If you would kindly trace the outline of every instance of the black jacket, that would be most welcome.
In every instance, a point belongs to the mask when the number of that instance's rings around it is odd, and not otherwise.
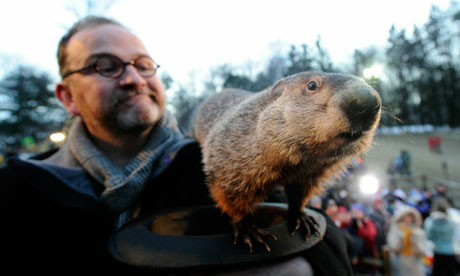
[[[114,219],[97,200],[66,185],[55,175],[29,162],[15,158],[8,161],[8,167],[0,170],[0,262],[3,268],[10,267],[15,271],[28,270],[40,271],[83,272],[119,271],[125,268],[110,257],[106,249],[107,240],[113,229]],[[200,149],[196,143],[189,143],[181,148],[166,170],[150,181],[142,195],[141,202],[143,212],[149,212],[162,208],[208,204],[213,204],[208,195],[201,166]],[[37,157],[42,160],[50,154]],[[95,191],[98,185],[94,179]]]

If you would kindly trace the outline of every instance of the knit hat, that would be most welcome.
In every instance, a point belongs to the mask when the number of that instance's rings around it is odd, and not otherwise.
[[[350,210],[357,209],[363,212],[364,214],[365,212],[364,206],[360,203],[356,202],[357,203],[353,203],[350,207]]]
[[[376,197],[378,198],[375,198],[373,202],[375,204],[384,202],[382,201],[384,200],[380,197]]]

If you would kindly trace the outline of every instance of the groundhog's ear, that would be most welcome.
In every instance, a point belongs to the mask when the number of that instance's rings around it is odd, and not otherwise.
[[[282,79],[279,81],[272,87],[271,92],[270,94],[274,97],[276,97],[276,98],[281,96],[286,86],[285,83],[285,79]]]

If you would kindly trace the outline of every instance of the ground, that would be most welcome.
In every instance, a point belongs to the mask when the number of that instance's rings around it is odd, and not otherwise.
[[[377,176],[381,181],[382,186],[388,184],[388,175],[386,172],[390,164],[403,149],[409,151],[411,159],[411,171],[413,178],[397,181],[406,192],[411,186],[422,187],[422,175],[426,175],[428,180],[427,183],[428,188],[434,187],[438,181],[442,181],[446,184],[451,196],[455,199],[460,201],[460,130],[440,130],[423,133],[417,133],[403,132],[395,134],[385,133],[380,132],[376,135],[372,147],[364,158],[365,164],[369,171]],[[440,153],[430,151],[427,138],[436,137],[437,136],[441,137]],[[447,164],[447,169],[443,169],[443,163]]]

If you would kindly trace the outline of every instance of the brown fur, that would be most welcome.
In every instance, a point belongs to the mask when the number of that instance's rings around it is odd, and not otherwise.
[[[263,201],[269,191],[276,185],[284,185],[290,208],[304,208],[310,197],[320,190],[320,183],[334,173],[344,169],[352,158],[365,152],[370,146],[380,115],[380,99],[377,93],[362,80],[348,75],[305,72],[282,79],[274,86],[257,93],[251,93],[236,89],[225,90],[209,98],[199,109],[194,126],[194,135],[201,145],[203,152],[203,161],[211,194],[219,207],[232,218],[234,224],[253,211],[257,203]],[[357,132],[352,126],[346,115],[340,107],[344,95],[353,94],[355,89],[366,86],[378,100],[378,112],[370,126],[357,141],[348,142],[340,134]],[[306,89],[308,83],[313,80],[318,84],[318,90],[313,92]]]

